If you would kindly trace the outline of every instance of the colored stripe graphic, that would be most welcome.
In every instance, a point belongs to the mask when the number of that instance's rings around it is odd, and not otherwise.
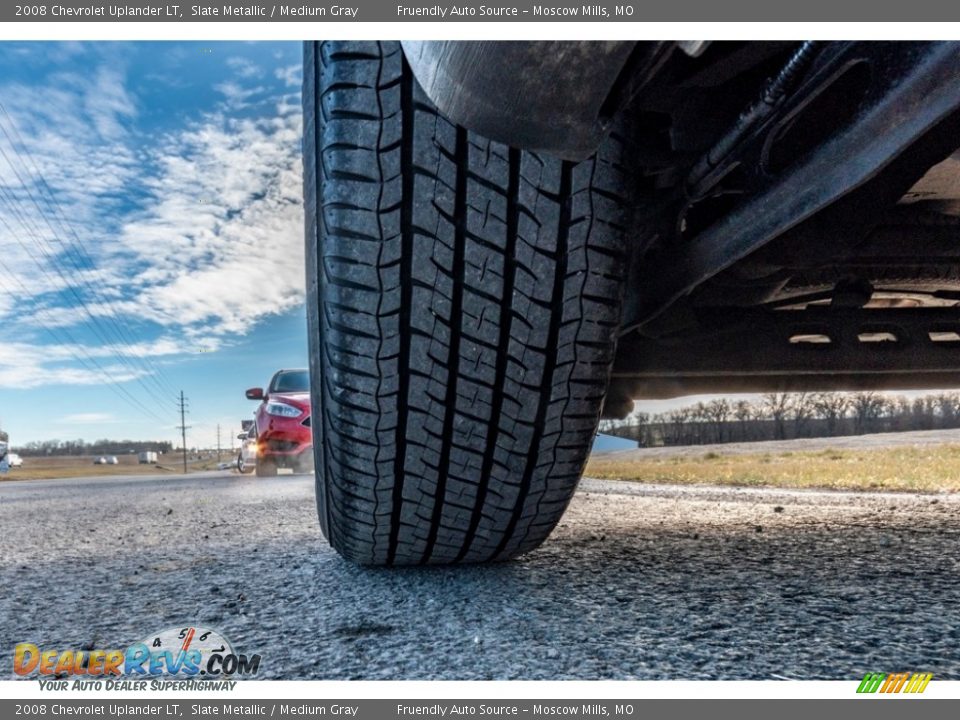
[[[922,694],[933,677],[931,673],[904,673],[891,674],[879,673],[866,673],[856,692],[868,694],[878,692],[882,694],[901,693]]]
[[[932,674],[928,673],[915,673],[910,680],[904,692],[909,693],[923,693],[927,685],[932,678]]]
[[[875,693],[878,689],[886,677],[886,675],[882,673],[867,673],[864,677],[860,685],[857,690],[857,693]]]
[[[908,677],[908,673],[895,673],[887,676],[887,678],[880,690],[881,693],[892,693],[899,692]]]

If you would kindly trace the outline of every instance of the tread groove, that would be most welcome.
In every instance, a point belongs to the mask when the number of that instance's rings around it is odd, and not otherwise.
[[[397,375],[398,379],[396,443],[394,462],[394,484],[392,495],[390,539],[386,559],[386,565],[393,565],[396,558],[402,514],[406,451],[406,433],[409,410],[408,406],[411,310],[412,300],[413,216],[414,184],[414,133],[415,111],[413,103],[414,82],[411,71],[403,59],[401,87],[401,162],[402,192],[400,213],[401,241],[399,282],[401,286],[401,296],[399,318],[399,355],[397,363]]]
[[[513,538],[516,527],[523,513],[532,482],[532,478],[538,463],[546,416],[553,390],[553,383],[557,360],[555,353],[546,353],[544,368],[540,385],[540,400],[537,410],[534,434],[526,459],[526,464],[511,518],[506,530],[489,560],[499,557]],[[552,297],[562,310],[564,281],[566,273],[568,232],[571,209],[570,205],[572,164],[564,160],[562,166],[558,199],[560,210],[555,254],[557,260]],[[557,347],[563,313],[555,311],[551,316],[547,348]]]
[[[507,223],[505,243],[503,252],[504,262],[503,291],[500,306],[499,331],[497,347],[497,363],[494,371],[493,396],[491,403],[490,422],[479,478],[475,503],[462,547],[456,557],[455,562],[461,562],[470,550],[483,515],[483,511],[490,483],[500,431],[502,409],[509,358],[508,350],[512,327],[512,320],[515,316],[512,302],[517,263],[514,257],[518,230],[519,214],[520,151],[510,147],[509,154],[509,173],[507,197]]]
[[[469,160],[466,129],[458,127],[456,131],[456,145],[454,161],[456,169],[455,224],[452,272],[453,285],[450,312],[450,342],[447,363],[448,376],[444,406],[444,426],[437,484],[431,522],[426,544],[421,560],[421,565],[429,562],[437,539],[443,511],[450,464],[450,453],[453,445],[454,423],[457,412],[457,388],[459,377],[460,342],[462,331],[462,311],[464,288],[463,276],[466,216],[467,208],[467,168]]]
[[[384,415],[381,405],[381,397],[384,375],[381,363],[383,341],[382,337],[377,340],[376,363],[377,372],[375,397],[378,409],[376,424],[376,437],[379,438]],[[383,180],[384,172],[381,148],[383,136],[383,125],[381,121],[377,131],[376,154],[378,174],[381,180],[377,198],[377,209],[382,208],[385,184]],[[376,82],[376,91],[378,114],[382,117],[384,113],[382,95],[383,90],[381,86],[384,67],[383,46],[378,42],[379,58]],[[380,242],[377,253],[377,268],[382,268],[384,230],[382,212],[377,212],[377,225]],[[377,300],[376,317],[381,315],[384,296],[382,270],[378,270],[377,277],[379,287]],[[374,467],[380,466],[381,446],[379,442],[370,442],[374,447]],[[378,537],[376,523],[371,523],[371,545],[376,555]],[[380,493],[375,491],[374,498],[373,518],[378,517],[380,508]]]

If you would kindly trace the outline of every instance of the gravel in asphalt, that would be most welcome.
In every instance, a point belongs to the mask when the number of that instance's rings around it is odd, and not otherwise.
[[[953,495],[868,494],[665,486],[586,480],[557,531],[541,549],[513,562],[488,566],[391,570],[362,568],[341,560],[322,539],[315,515],[312,478],[298,475],[263,479],[216,473],[186,477],[8,482],[0,484],[0,677],[12,677],[12,646],[21,640],[59,649],[123,647],[161,629],[193,623],[218,629],[242,652],[262,654],[261,677],[292,679],[860,679],[865,672],[926,671],[941,679],[960,679],[960,497]]]

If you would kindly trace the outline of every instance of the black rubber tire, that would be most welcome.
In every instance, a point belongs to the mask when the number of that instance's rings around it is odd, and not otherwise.
[[[278,466],[275,460],[268,458],[258,458],[255,468],[256,476],[259,477],[275,477],[278,473]]]
[[[323,532],[333,547],[346,558],[369,566],[502,560],[537,547],[557,524],[576,488],[597,427],[615,347],[626,266],[624,249],[625,181],[619,137],[610,138],[595,158],[576,164],[509,148],[452,125],[435,110],[410,74],[397,42],[329,42],[305,44],[304,126],[307,286],[317,504]]]
[[[240,453],[237,458],[236,467],[239,473],[244,474],[249,474],[254,471],[255,467],[251,467],[246,464],[243,460],[242,453]]]

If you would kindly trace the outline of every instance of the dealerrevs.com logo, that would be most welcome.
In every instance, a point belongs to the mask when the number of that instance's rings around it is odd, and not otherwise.
[[[189,626],[154,633],[124,649],[58,649],[42,648],[30,642],[18,643],[14,649],[14,671],[18,676],[57,679],[91,680],[117,678],[132,679],[172,678],[198,680],[214,680],[254,676],[260,669],[261,656],[237,653],[230,642],[222,633],[208,628]],[[117,682],[111,689],[141,689],[123,687]]]
[[[879,673],[866,673],[856,692],[870,694],[874,693],[889,694],[903,693],[908,694],[919,694],[924,692],[932,677],[930,673],[904,673],[891,674]]]

